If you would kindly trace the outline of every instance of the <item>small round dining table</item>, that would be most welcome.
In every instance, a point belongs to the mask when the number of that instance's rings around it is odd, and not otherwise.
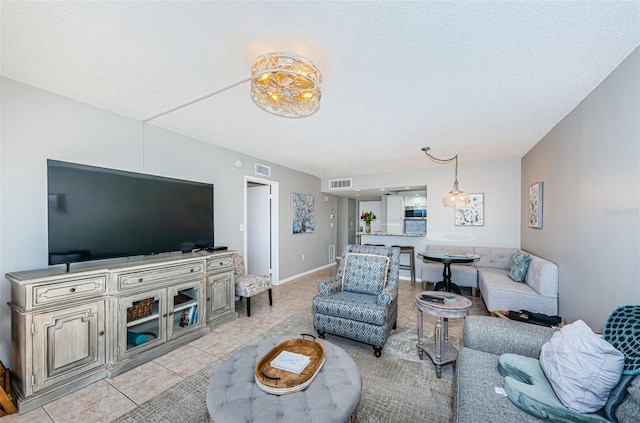
[[[442,251],[425,251],[418,253],[418,256],[424,260],[444,263],[443,264],[443,280],[436,283],[434,291],[444,290],[448,292],[453,292],[457,294],[461,294],[460,288],[451,280],[451,264],[466,264],[475,262],[481,259],[479,255],[467,253],[458,253]]]

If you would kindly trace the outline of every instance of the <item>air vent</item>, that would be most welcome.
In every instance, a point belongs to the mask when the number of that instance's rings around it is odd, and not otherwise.
[[[255,166],[255,174],[256,174],[269,177],[271,176],[271,168],[268,166],[256,163]]]
[[[329,182],[328,189],[331,190],[351,189],[352,187],[352,178],[348,178],[344,179],[340,179],[332,180],[327,181]]]
[[[331,263],[335,262],[336,258],[335,251],[335,244],[332,244],[328,246],[328,253],[329,263]]]

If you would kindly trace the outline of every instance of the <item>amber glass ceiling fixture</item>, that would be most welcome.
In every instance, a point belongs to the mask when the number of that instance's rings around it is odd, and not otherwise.
[[[444,207],[448,207],[461,206],[469,203],[469,199],[468,195],[459,189],[459,185],[457,177],[458,171],[458,156],[457,154],[453,157],[446,159],[437,158],[429,153],[430,147],[423,147],[422,149],[428,158],[437,163],[442,164],[446,164],[455,161],[455,178],[452,190],[442,198]]]
[[[256,105],[273,114],[290,118],[299,118],[313,115],[320,107],[321,91],[320,87],[322,78],[320,73],[312,63],[304,58],[292,53],[267,53],[257,58],[252,65],[251,74],[251,96]]]

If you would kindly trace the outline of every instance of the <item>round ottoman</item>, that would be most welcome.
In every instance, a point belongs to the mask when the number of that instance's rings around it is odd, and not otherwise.
[[[209,415],[214,423],[249,422],[257,423],[288,422],[328,422],[341,423],[355,421],[356,411],[362,392],[362,378],[358,366],[344,350],[322,339],[316,339],[325,347],[326,356],[324,365],[311,385],[303,391],[280,396],[269,394],[261,390],[255,383],[254,370],[256,364],[262,357],[278,344],[293,337],[279,337],[266,339],[237,351],[228,359],[223,361],[216,370],[208,385],[206,400]]]

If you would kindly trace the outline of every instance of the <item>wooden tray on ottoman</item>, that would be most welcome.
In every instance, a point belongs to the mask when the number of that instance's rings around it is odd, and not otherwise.
[[[299,338],[287,340],[277,345],[261,358],[255,367],[255,378],[257,386],[265,392],[276,395],[283,395],[301,391],[308,387],[313,381],[321,369],[324,363],[326,355],[324,346],[314,340],[309,339]],[[278,369],[271,366],[271,361],[275,359],[282,351],[288,351],[294,353],[305,355],[310,357],[310,361],[300,374]]]

